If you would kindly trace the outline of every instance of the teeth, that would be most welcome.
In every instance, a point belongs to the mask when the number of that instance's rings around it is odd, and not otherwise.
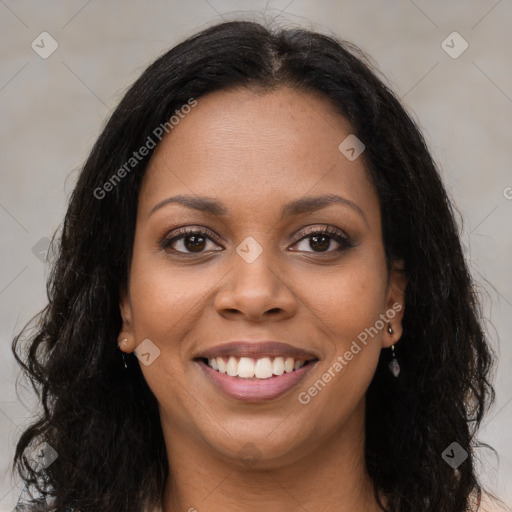
[[[273,373],[273,365],[269,357],[258,359],[255,366],[254,373],[257,378],[263,379],[270,378]]]
[[[225,374],[226,372],[226,364],[224,360],[225,359],[218,357],[220,358],[215,358],[219,369],[218,371]],[[209,364],[213,369],[213,365],[212,363],[213,359],[209,359]]]
[[[274,359],[273,366],[273,374],[276,375],[282,375],[284,372],[284,359],[281,357],[277,357]]]
[[[296,360],[290,357],[286,358],[280,357],[271,358],[267,357],[256,359],[248,357],[239,357],[230,356],[229,358],[223,357],[212,358],[208,359],[208,365],[213,369],[222,373],[226,373],[230,376],[244,378],[253,378],[266,379],[276,375],[277,376],[297,370],[304,366],[307,361],[301,360]]]
[[[236,358],[234,357],[230,357],[227,364],[227,368],[226,373],[230,376],[237,376],[238,374],[238,362]]]
[[[255,365],[253,359],[246,357],[241,357],[238,366],[238,377],[249,378],[254,377],[255,371]]]
[[[288,373],[292,372],[294,368],[294,359],[292,358],[287,358],[284,362],[284,371]]]

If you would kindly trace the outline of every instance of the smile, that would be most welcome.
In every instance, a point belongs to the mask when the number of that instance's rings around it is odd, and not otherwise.
[[[244,357],[234,357],[200,358],[195,360],[208,381],[224,394],[233,399],[245,402],[262,403],[282,397],[298,385],[314,367],[318,360],[314,359],[307,361],[281,357],[265,357],[257,359]]]

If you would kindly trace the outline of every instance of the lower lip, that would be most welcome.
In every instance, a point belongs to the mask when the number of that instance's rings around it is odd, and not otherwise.
[[[317,361],[311,362],[297,370],[277,376],[273,376],[266,379],[252,379],[233,377],[212,369],[208,364],[201,360],[197,360],[196,362],[204,373],[214,385],[227,395],[235,399],[247,402],[262,402],[274,399],[280,397],[289,391],[301,381],[306,376],[316,363]]]

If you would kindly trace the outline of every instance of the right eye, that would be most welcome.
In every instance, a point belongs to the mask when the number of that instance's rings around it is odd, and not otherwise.
[[[166,236],[160,243],[160,247],[165,250],[170,250],[175,253],[182,254],[203,254],[209,241],[213,243],[213,238],[217,238],[212,233],[204,229],[190,228],[181,228],[171,233],[170,236]],[[221,249],[212,249],[215,250],[223,250]],[[179,247],[184,250],[176,248]]]

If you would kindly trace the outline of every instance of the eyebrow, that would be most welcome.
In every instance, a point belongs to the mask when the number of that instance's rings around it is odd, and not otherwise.
[[[340,204],[350,208],[358,213],[368,226],[367,219],[362,209],[355,202],[336,194],[325,194],[317,196],[308,196],[286,203],[281,209],[281,219],[287,217],[309,213],[319,210],[326,207],[331,204]],[[193,196],[177,195],[165,199],[154,206],[151,210],[148,217],[158,210],[169,204],[180,204],[186,207],[216,216],[225,216],[229,213],[227,207],[216,199],[204,196]]]

